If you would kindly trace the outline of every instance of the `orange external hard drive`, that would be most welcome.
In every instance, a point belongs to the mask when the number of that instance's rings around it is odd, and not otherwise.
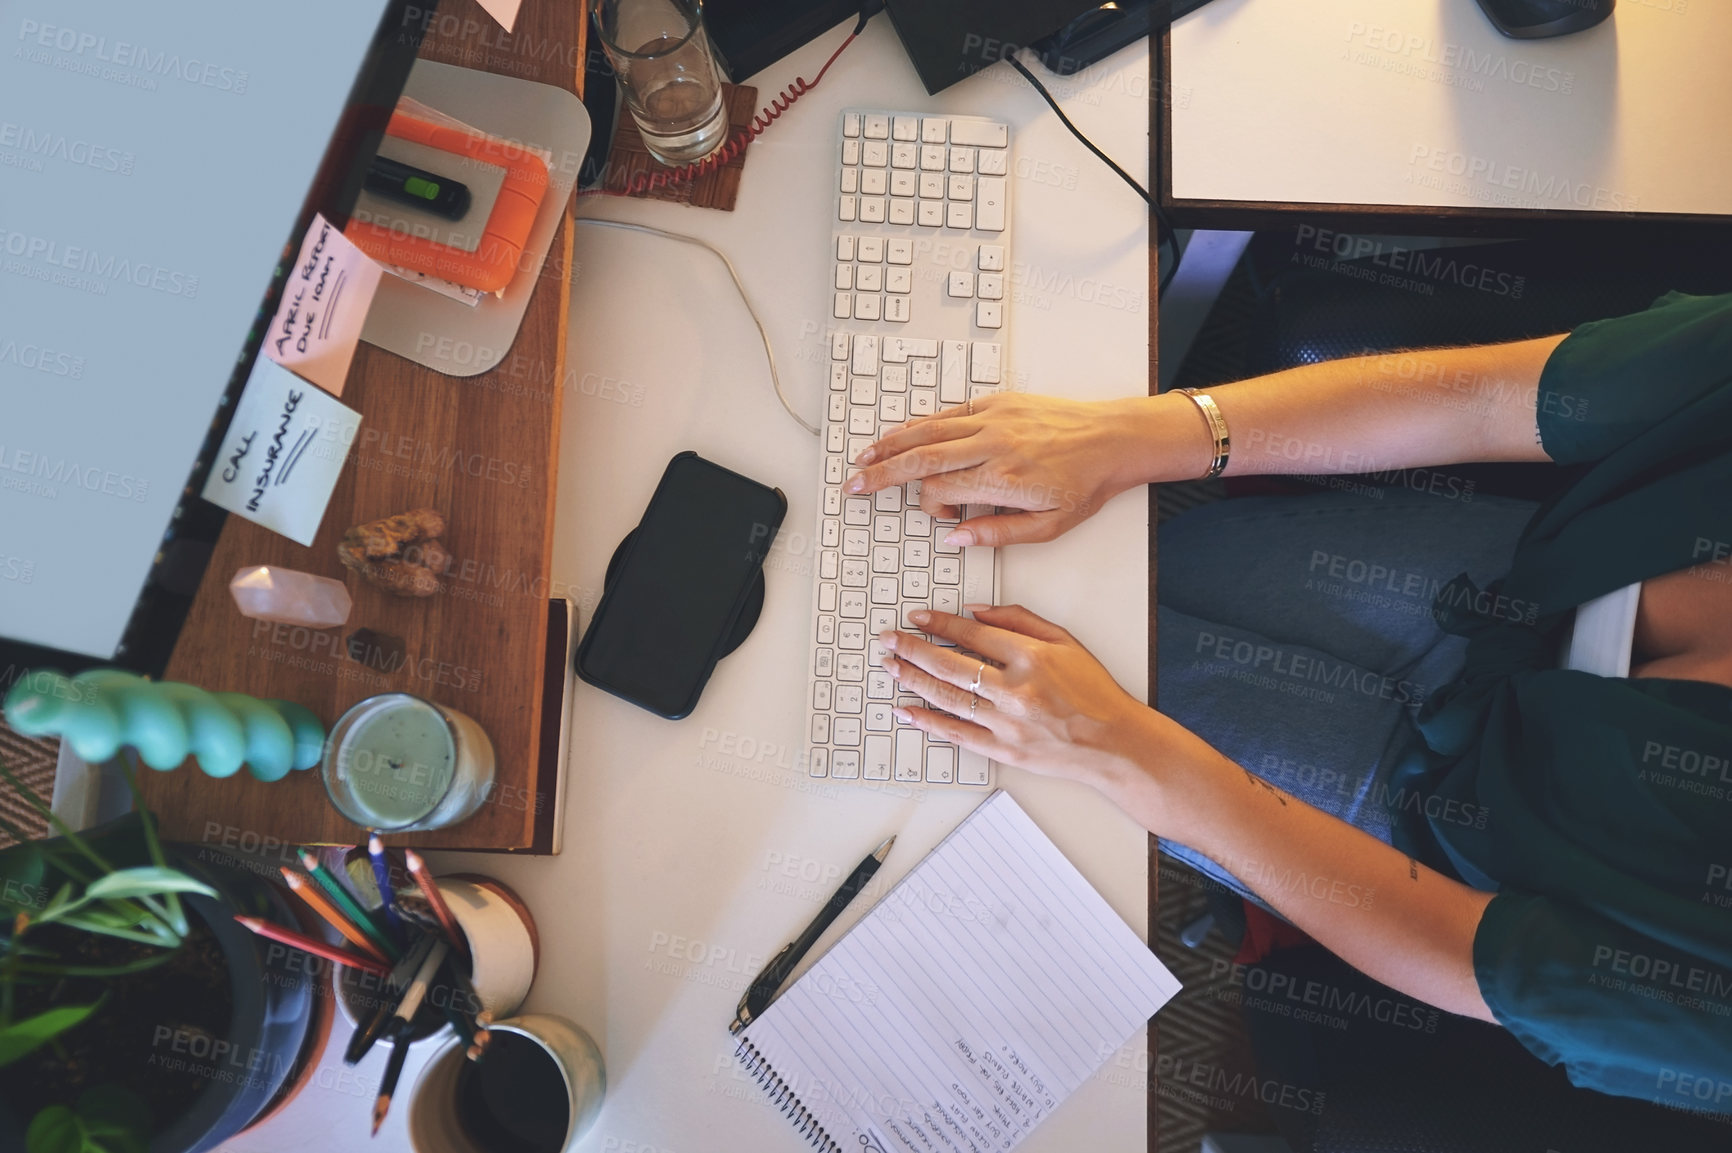
[[[484,292],[501,292],[512,279],[549,182],[548,166],[537,152],[521,145],[428,122],[399,112],[392,115],[386,134],[445,151],[470,161],[503,167],[507,172],[476,249],[469,252],[369,222],[350,220],[344,234],[374,260],[438,277]],[[459,170],[446,174],[457,179]]]

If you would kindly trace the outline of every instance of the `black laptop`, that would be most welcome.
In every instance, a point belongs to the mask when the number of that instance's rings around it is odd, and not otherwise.
[[[1076,18],[1101,7],[1100,0],[891,0],[886,4],[896,30],[925,87],[932,94],[1064,28]],[[736,81],[751,77],[787,54],[861,12],[860,0],[705,0],[705,18],[710,36],[730,75]],[[776,77],[778,88],[789,78]]]
[[[1099,7],[1099,0],[888,0],[887,7],[899,36],[929,94],[937,92],[1054,33],[1078,17]]]

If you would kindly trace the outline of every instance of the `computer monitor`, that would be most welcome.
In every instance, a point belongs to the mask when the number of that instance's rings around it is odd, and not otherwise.
[[[193,0],[146,6],[123,0],[28,0],[8,13],[6,68],[0,70],[0,693],[32,666],[75,669],[106,662],[158,674],[167,661],[224,516],[197,495],[276,303],[281,277],[315,211],[343,224],[419,45],[430,0],[300,0],[292,6]]]

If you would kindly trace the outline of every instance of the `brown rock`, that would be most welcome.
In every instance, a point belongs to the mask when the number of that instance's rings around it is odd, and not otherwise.
[[[337,547],[339,558],[345,566],[355,571],[372,584],[396,595],[423,597],[434,595],[443,588],[437,576],[448,566],[450,554],[437,539],[446,528],[443,514],[431,508],[419,508],[349,528]]]

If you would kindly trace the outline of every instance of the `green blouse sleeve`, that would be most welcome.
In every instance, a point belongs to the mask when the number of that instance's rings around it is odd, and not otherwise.
[[[1573,1085],[1712,1115],[1732,1115],[1732,972],[1648,938],[1606,918],[1561,901],[1505,891],[1490,901],[1476,933],[1472,954],[1480,991],[1497,1020],[1547,1064],[1563,1064]]]
[[[1701,298],[1674,292],[1661,298],[1645,312],[1589,323],[1575,329],[1550,355],[1541,376],[1536,401],[1538,427],[1543,447],[1555,462],[1566,465],[1598,461],[1697,398],[1732,383],[1732,294]]]

